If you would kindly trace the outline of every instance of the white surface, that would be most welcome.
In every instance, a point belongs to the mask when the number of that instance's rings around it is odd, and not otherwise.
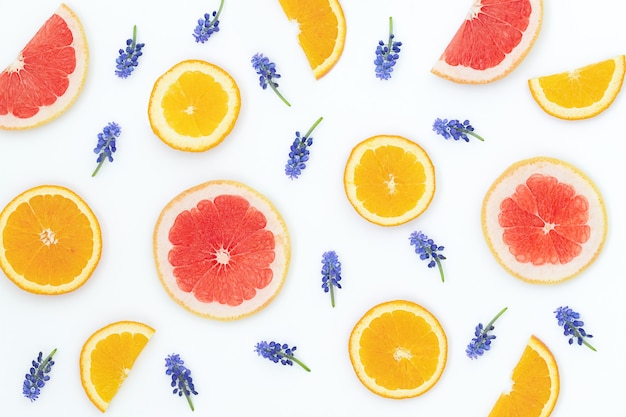
[[[546,1],[543,28],[531,53],[511,75],[490,85],[463,86],[435,77],[429,71],[470,7],[470,0],[449,0],[437,2],[342,0],[348,31],[344,53],[335,69],[316,82],[277,0],[226,1],[219,31],[204,45],[195,43],[191,34],[197,18],[217,8],[219,2],[73,1],[67,2],[83,22],[90,47],[90,67],[84,90],[74,106],[56,121],[28,132],[0,132],[0,206],[29,187],[47,183],[67,186],[82,196],[97,213],[103,232],[103,256],[92,278],[76,292],[52,298],[25,293],[5,278],[0,279],[0,356],[4,361],[0,390],[1,407],[12,415],[85,416],[101,415],[85,396],[79,380],[78,357],[83,343],[93,331],[111,322],[126,319],[143,321],[157,330],[106,413],[112,416],[183,414],[189,412],[185,401],[172,395],[162,361],[167,354],[177,351],[190,367],[199,395],[194,398],[197,415],[258,416],[380,415],[409,416],[486,416],[499,393],[508,386],[509,375],[532,333],[548,344],[559,364],[562,390],[553,416],[619,414],[624,386],[626,333],[621,329],[626,239],[623,148],[623,94],[602,115],[588,121],[568,122],[549,117],[532,100],[525,81],[529,78],[584,65],[623,53],[626,30],[616,1]],[[284,216],[292,236],[292,263],[285,287],[272,305],[255,316],[236,322],[218,322],[196,317],[170,300],[157,279],[152,254],[152,232],[158,213],[170,199],[186,188],[217,177],[242,181],[270,197]],[[610,228],[603,254],[583,275],[558,286],[534,286],[508,275],[495,261],[484,242],[479,221],[481,201],[491,182],[512,162],[539,154],[559,158],[576,165],[596,182],[606,201]],[[399,401],[381,398],[364,389],[352,370],[346,347],[350,330],[367,308],[398,297],[423,304],[439,318],[449,338],[449,360],[440,383],[422,397]],[[426,213],[407,225],[384,229],[368,223],[354,212],[343,193],[342,174],[349,151],[358,141],[379,133],[400,134],[424,146],[436,166],[438,192]],[[242,110],[232,134],[217,148],[201,154],[182,153],[166,146],[151,133],[146,110],[150,90],[157,77],[182,59],[201,58],[223,67],[236,79],[242,91]],[[0,63],[8,64],[58,5],[57,1],[36,0],[0,5]],[[282,173],[295,130],[303,132],[321,115],[325,119],[314,132],[310,163],[300,179],[292,182]],[[59,348],[50,381],[33,404],[20,395],[24,373],[39,350],[48,351]],[[405,44],[391,81],[376,80],[372,63],[377,40],[386,39],[388,16],[394,16],[396,38]],[[551,312],[563,304],[580,311],[598,352],[568,345]],[[414,254],[407,240],[410,232],[421,229],[446,247],[446,284]],[[313,371],[277,366],[252,352],[256,341],[274,339],[298,346],[298,355]],[[125,81],[114,76],[114,61],[135,23],[138,27],[139,41],[147,43],[137,71]],[[493,350],[474,362],[463,353],[477,323],[485,323],[505,305],[510,309],[497,321]],[[431,128],[435,117],[469,119],[486,141],[452,142],[435,135]],[[288,108],[270,91],[261,90],[249,59],[260,51],[278,64],[280,90],[294,106]],[[94,179],[96,134],[111,120],[123,126],[114,163],[107,163]],[[335,309],[321,289],[321,253],[334,248],[344,267]]]

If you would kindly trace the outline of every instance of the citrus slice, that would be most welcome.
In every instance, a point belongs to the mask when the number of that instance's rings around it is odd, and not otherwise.
[[[387,398],[400,399],[415,397],[425,393],[437,383],[444,371],[447,360],[447,339],[444,331],[435,316],[423,307],[410,301],[396,300],[382,303],[370,309],[357,323],[351,333],[349,340],[349,354],[351,362],[357,376],[364,386],[374,393]]]
[[[507,75],[520,64],[532,47],[540,31],[543,13],[543,0],[475,0],[467,16],[437,62],[431,70],[434,74],[458,83],[475,84],[492,82]]]
[[[612,104],[620,91],[623,83],[625,72],[625,56],[622,55],[586,66],[571,71],[530,79],[528,82],[531,93],[534,99],[545,112],[558,118],[569,120],[578,120],[593,117],[605,110]]]
[[[400,136],[380,135],[366,139],[354,147],[345,166],[344,177],[344,189],[351,204],[362,217],[373,223],[384,226],[392,226],[405,223],[416,218],[428,208],[435,192],[435,174],[434,167],[427,153],[416,143]]]
[[[512,385],[508,391],[501,394],[491,411],[488,417],[548,417],[552,412],[557,401],[560,388],[559,374],[557,364],[553,355],[543,342],[533,335],[530,339],[522,355],[512,373],[511,379]]]
[[[102,412],[106,411],[110,403],[131,371],[136,360],[154,333],[154,329],[143,323],[131,321],[120,321],[108,325],[100,329],[91,335],[81,349],[79,365],[82,385],[90,401]]]
[[[100,226],[93,212],[81,197],[69,189],[54,185],[42,185],[28,190],[15,197],[0,213],[0,266],[8,278],[21,288],[29,292],[41,294],[60,294],[72,291],[83,285],[92,274],[100,259],[102,246]]]
[[[158,275],[163,286],[172,299],[191,312],[204,317],[222,320],[239,319],[257,312],[268,305],[281,289],[287,274],[290,257],[290,243],[288,231],[280,214],[268,199],[255,190],[241,183],[227,180],[215,180],[195,186],[181,193],[164,207],[156,224],[153,237],[154,253]]]
[[[81,23],[73,11],[63,3],[44,24],[22,50],[15,61],[9,64],[7,68],[0,73],[0,129],[26,129],[38,126],[55,119],[67,110],[79,95],[86,77],[88,64],[88,46]]]
[[[175,149],[186,151],[199,152],[210,149],[221,143],[232,130],[238,117],[241,104],[239,89],[234,79],[223,69],[213,64],[199,60],[189,60],[178,63],[157,79],[150,96],[148,110],[149,121],[153,131],[163,142]]]
[[[503,172],[488,190],[483,202],[481,223],[487,243],[497,261],[511,274],[526,281],[536,283],[558,283],[579,274],[593,262],[601,251],[607,232],[607,219],[603,200],[597,188],[587,176],[575,167],[561,160],[545,157],[536,157],[515,163]]]
[[[316,79],[319,79],[330,71],[333,66],[337,63],[343,52],[346,34],[346,25],[344,16],[339,0],[310,0],[306,1],[292,0],[279,0],[284,12],[289,20],[294,20],[298,23],[299,29],[298,40]]]

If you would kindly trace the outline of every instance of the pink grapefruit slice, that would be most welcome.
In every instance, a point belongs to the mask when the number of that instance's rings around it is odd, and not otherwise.
[[[32,128],[51,121],[61,115],[72,105],[82,89],[87,74],[88,58],[88,48],[86,38],[80,21],[71,9],[62,3],[54,14],[47,20],[22,50],[15,61],[9,64],[5,70],[0,73],[0,128],[10,130]]]
[[[249,316],[267,306],[279,292],[286,278],[290,259],[290,241],[287,228],[280,214],[271,202],[257,191],[242,183],[226,180],[215,180],[198,185],[183,192],[167,204],[160,214],[154,230],[153,243],[157,272],[163,286],[172,299],[188,310],[200,316],[221,320],[232,320]]]
[[[473,84],[488,83],[504,77],[519,65],[531,49],[541,29],[543,10],[542,0],[476,0],[465,19],[437,62],[431,70],[435,75],[459,83]]]
[[[483,202],[481,223],[488,246],[499,263],[511,274],[526,281],[536,283],[558,283],[578,275],[596,259],[602,248],[607,234],[607,218],[603,200],[595,184],[582,172],[570,164],[560,160],[546,157],[537,157],[517,162],[504,171],[488,190]]]

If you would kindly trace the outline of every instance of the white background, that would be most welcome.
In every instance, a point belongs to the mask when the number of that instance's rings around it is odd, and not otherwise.
[[[219,31],[205,44],[196,44],[191,34],[199,17],[218,8],[219,1],[72,1],[68,3],[83,22],[90,49],[89,73],[81,95],[69,111],[51,123],[29,131],[0,131],[0,207],[28,188],[43,184],[61,184],[80,194],[96,213],[103,231],[103,256],[92,278],[76,292],[56,297],[32,295],[0,277],[0,355],[4,363],[0,385],[0,404],[12,415],[95,416],[101,413],[89,402],[80,384],[78,358],[83,342],[98,328],[118,320],[139,320],[157,329],[106,414],[113,416],[166,415],[189,413],[186,401],[170,394],[169,379],[164,373],[164,356],[176,351],[187,362],[200,395],[193,398],[198,415],[318,416],[322,415],[485,416],[502,390],[532,333],[544,341],[556,357],[561,377],[561,393],[553,415],[619,415],[624,389],[626,333],[622,330],[626,238],[623,153],[625,96],[621,95],[605,113],[587,121],[561,121],[546,114],[532,101],[526,79],[562,71],[623,54],[626,27],[616,1],[545,0],[543,28],[526,60],[508,77],[489,85],[462,86],[436,77],[429,72],[471,6],[470,0],[418,1],[342,0],[348,30],[344,53],[332,72],[316,82],[297,42],[295,26],[289,23],[276,0],[226,0]],[[204,181],[223,178],[244,182],[270,197],[284,217],[292,237],[292,257],[288,280],[275,302],[255,316],[236,322],[218,322],[196,317],[170,300],[157,279],[152,253],[152,230],[161,208],[178,193]],[[480,225],[480,207],[486,191],[495,178],[513,162],[542,154],[573,163],[595,181],[603,195],[609,218],[609,232],[603,252],[591,267],[575,279],[556,286],[529,285],[507,274],[496,262],[485,244]],[[439,318],[449,338],[448,364],[439,383],[423,396],[406,400],[383,399],[366,390],[353,373],[346,344],[353,325],[373,305],[393,299],[408,299],[423,305]],[[154,81],[174,64],[190,58],[207,60],[228,70],[241,88],[242,110],[234,130],[219,147],[195,155],[170,149],[152,134],[147,117],[148,98]],[[422,145],[436,166],[437,190],[430,208],[419,218],[403,226],[384,228],[366,222],[350,207],[343,190],[343,167],[353,145],[366,138],[381,133],[402,135]],[[0,68],[10,62],[59,4],[54,0],[36,0],[0,4]],[[32,404],[20,394],[24,375],[36,353],[57,347],[56,363],[39,400]],[[282,172],[296,130],[303,132],[320,116],[325,117],[314,133],[311,159],[301,178],[292,182]],[[396,38],[404,43],[392,80],[375,79],[372,60],[378,39],[386,39],[388,16],[394,16]],[[580,311],[598,352],[567,344],[552,311],[563,304]],[[414,254],[407,237],[413,230],[422,230],[445,247],[445,283]],[[278,366],[257,356],[252,349],[259,340],[276,340],[298,346],[298,355],[313,371]],[[114,76],[114,61],[135,23],[145,48],[138,69],[125,81]],[[260,51],[278,64],[280,90],[294,105],[289,109],[270,91],[262,91],[249,59]],[[436,117],[469,119],[486,141],[452,142],[435,135],[431,126]],[[485,323],[505,305],[510,309],[497,321],[492,351],[474,362],[464,352],[478,322]],[[96,134],[111,120],[123,126],[114,163],[107,163],[94,179]],[[321,287],[321,253],[335,249],[344,267],[335,309]]]

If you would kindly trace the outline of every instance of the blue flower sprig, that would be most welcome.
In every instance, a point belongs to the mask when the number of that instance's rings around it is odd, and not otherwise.
[[[116,60],[116,68],[115,73],[118,77],[123,78],[129,77],[138,65],[138,58],[144,54],[142,50],[145,45],[144,43],[137,43],[137,28],[136,24],[133,28],[133,38],[127,40],[125,49],[119,49],[119,56]]]
[[[476,359],[483,355],[485,351],[491,350],[491,341],[496,338],[496,336],[488,333],[494,330],[494,322],[509,308],[505,307],[484,327],[481,322],[476,326],[474,334],[475,336],[468,345],[466,351],[467,356],[471,359]]]
[[[558,325],[564,327],[564,335],[569,337],[569,344],[572,345],[576,339],[578,345],[584,345],[594,351],[598,351],[586,339],[594,337],[583,329],[584,323],[580,318],[580,314],[567,306],[563,307],[558,307],[554,312],[558,321]]]
[[[25,374],[25,379],[23,385],[23,395],[32,402],[36,400],[39,397],[41,390],[50,379],[49,373],[50,373],[52,367],[55,363],[52,359],[57,350],[56,347],[49,355],[44,358],[42,352],[39,352],[37,359],[32,361],[32,365],[29,371],[29,373]]]
[[[394,41],[393,26],[393,22],[392,17],[389,17],[389,34],[387,44],[380,40],[375,52],[376,57],[374,61],[376,77],[382,80],[386,80],[390,79],[395,66],[398,59],[402,42]]]
[[[285,167],[285,173],[290,179],[294,179],[298,178],[306,167],[306,163],[309,159],[310,152],[308,148],[312,145],[314,139],[310,136],[317,125],[324,119],[321,116],[309,129],[302,138],[299,131],[296,132],[296,137],[290,148],[289,157]]]
[[[277,89],[279,85],[273,80],[280,78],[280,74],[276,72],[276,65],[261,53],[257,53],[251,58],[252,65],[259,77],[260,86],[265,90],[268,85],[287,106],[292,106]]]
[[[171,391],[181,397],[184,395],[192,411],[194,411],[194,408],[191,395],[198,395],[191,376],[191,372],[188,368],[184,366],[184,361],[180,358],[179,354],[170,354],[165,359],[166,375],[171,376],[171,387],[175,388]]]
[[[418,232],[412,232],[409,238],[411,245],[415,247],[415,253],[419,255],[421,260],[429,260],[428,267],[433,269],[436,265],[439,270],[442,282],[445,281],[443,269],[441,261],[447,259],[443,254],[439,253],[444,250],[444,246],[439,246],[434,243],[433,239],[429,239],[429,237],[420,231]]]
[[[293,366],[294,362],[301,366],[305,370],[308,372],[312,371],[305,364],[294,356],[294,353],[297,348],[294,346],[290,348],[287,344],[282,344],[274,341],[270,342],[262,341],[257,343],[254,350],[259,355],[275,363],[280,363],[286,366]]]
[[[116,150],[116,139],[121,135],[121,128],[116,122],[111,122],[106,126],[105,126],[102,132],[98,134],[98,140],[97,145],[94,149],[94,153],[98,155],[97,161],[98,165],[92,174],[92,177],[96,175],[107,158],[111,162],[114,160],[112,155]]]
[[[462,124],[459,120],[455,119],[450,120],[437,118],[433,125],[433,131],[447,139],[453,138],[456,141],[462,139],[467,142],[469,142],[468,134],[484,142],[484,139],[474,131],[474,127],[471,125],[469,120],[465,120]]]
[[[341,289],[342,287],[339,281],[341,281],[341,264],[335,251],[327,251],[322,256],[322,267],[321,271],[322,277],[322,287],[325,293],[330,292],[331,302],[332,307],[335,307],[334,287]]]
[[[219,32],[220,28],[219,27],[219,17],[224,5],[224,0],[221,0],[220,5],[217,11],[213,11],[211,14],[205,13],[203,18],[198,19],[197,24],[194,30],[193,35],[195,39],[196,43],[205,43],[210,37],[214,33]]]

